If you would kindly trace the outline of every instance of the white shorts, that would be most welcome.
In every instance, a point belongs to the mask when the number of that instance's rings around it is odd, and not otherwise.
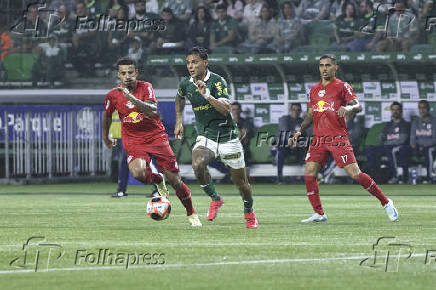
[[[194,145],[193,150],[200,146],[205,147],[212,151],[216,157],[220,157],[222,162],[227,166],[233,169],[238,169],[245,168],[244,154],[243,147],[239,139],[234,139],[224,143],[218,143],[214,141],[203,136],[198,136]]]

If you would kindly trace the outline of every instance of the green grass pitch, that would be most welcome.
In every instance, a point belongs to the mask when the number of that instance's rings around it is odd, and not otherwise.
[[[80,184],[28,186],[0,186],[0,289],[265,289],[434,289],[436,282],[436,185],[413,185],[380,186],[394,201],[400,213],[399,222],[390,222],[378,201],[357,185],[325,185],[320,187],[322,201],[329,219],[325,224],[301,224],[300,220],[307,217],[312,213],[303,185],[284,185],[254,184],[255,208],[259,222],[258,230],[246,230],[242,212],[242,203],[234,185],[218,185],[217,190],[224,195],[225,203],[214,222],[205,221],[209,200],[195,183],[188,186],[193,190],[193,201],[204,225],[200,228],[190,228],[183,208],[172,191],[171,196],[172,212],[168,220],[156,222],[144,214],[145,202],[144,193],[150,193],[150,186],[130,186],[128,199],[113,199],[108,196],[116,189],[114,184]],[[105,250],[120,259],[109,262],[96,261],[99,253]],[[29,238],[39,236],[45,239],[34,238],[23,251],[23,244]],[[375,253],[373,246],[380,237],[387,237],[380,240]],[[126,269],[126,259],[135,264]],[[38,252],[38,272],[34,271]]]

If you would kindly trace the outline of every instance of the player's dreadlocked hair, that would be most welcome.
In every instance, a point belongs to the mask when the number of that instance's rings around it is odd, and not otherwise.
[[[207,49],[204,48],[199,46],[194,46],[187,52],[186,56],[190,55],[195,54],[199,55],[201,59],[206,60],[208,59],[208,56]]]
[[[120,65],[134,65],[136,69],[137,68],[137,64],[135,60],[128,57],[120,57],[122,58],[118,59],[117,64],[117,69],[118,69]]]

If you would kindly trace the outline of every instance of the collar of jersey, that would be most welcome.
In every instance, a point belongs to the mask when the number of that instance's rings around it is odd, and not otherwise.
[[[208,70],[206,75],[203,81],[206,82],[209,80],[210,76],[210,71]],[[190,78],[190,82],[194,83],[194,80],[191,76]]]

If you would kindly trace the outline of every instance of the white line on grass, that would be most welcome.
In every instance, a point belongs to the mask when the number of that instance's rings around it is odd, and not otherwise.
[[[273,264],[288,263],[322,262],[342,261],[353,260],[359,260],[367,258],[369,256],[353,256],[349,257],[342,257],[320,258],[307,258],[263,260],[233,261],[226,262],[204,263],[185,264],[181,263],[177,264],[151,265],[138,265],[140,266],[131,265],[129,269],[144,269],[142,268],[155,269],[180,268],[185,267],[211,267],[218,266],[241,265]],[[82,267],[60,268],[54,268],[37,271],[39,272],[73,271],[106,270],[121,270],[125,269],[125,266],[94,266],[92,267]],[[0,274],[14,274],[35,273],[35,270],[1,270]],[[422,257],[427,254],[414,254],[413,257]],[[408,257],[408,255],[401,255],[398,257]],[[397,258],[398,256],[394,255],[390,258]]]

